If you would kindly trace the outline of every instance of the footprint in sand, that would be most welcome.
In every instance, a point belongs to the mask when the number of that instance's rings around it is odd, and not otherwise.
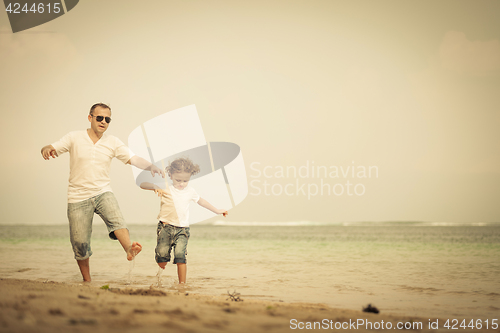
[[[17,270],[17,272],[24,272],[32,270],[31,268],[25,268]]]

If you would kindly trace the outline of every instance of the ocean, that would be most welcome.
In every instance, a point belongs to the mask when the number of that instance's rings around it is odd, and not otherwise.
[[[188,249],[188,266],[186,292],[210,295],[226,295],[237,291],[242,299],[262,299],[272,301],[319,303],[338,308],[359,310],[370,303],[382,312],[429,318],[445,318],[492,319],[500,317],[500,224],[460,224],[405,222],[383,223],[319,224],[305,222],[295,223],[229,223],[217,222],[212,224],[196,224],[192,226]],[[68,225],[46,226],[22,226],[2,225],[0,229],[0,278],[11,278],[63,282],[73,284],[81,283],[81,277],[70,247]],[[156,225],[129,225],[132,240],[141,242],[143,250],[133,262],[128,262],[119,243],[108,238],[104,224],[97,218],[93,226],[91,267],[92,284],[98,286],[108,285],[112,288],[146,288],[158,286],[158,267],[153,259],[156,242]],[[161,288],[168,292],[178,292],[176,266],[169,263],[161,277]]]

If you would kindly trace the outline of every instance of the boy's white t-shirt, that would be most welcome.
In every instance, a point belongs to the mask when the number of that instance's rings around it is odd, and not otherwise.
[[[170,184],[169,189],[177,215],[177,219],[172,212],[172,208],[171,201],[167,195],[163,195],[161,202],[160,212],[157,218],[161,221],[178,227],[189,227],[189,206],[192,201],[196,203],[200,200],[200,196],[192,187],[188,186],[182,190],[179,190]]]

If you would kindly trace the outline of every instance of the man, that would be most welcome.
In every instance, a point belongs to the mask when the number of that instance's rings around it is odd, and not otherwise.
[[[142,250],[142,246],[137,242],[130,243],[129,233],[115,197],[111,190],[109,174],[111,161],[114,157],[127,164],[133,165],[141,169],[151,171],[152,175],[158,174],[165,178],[164,171],[143,159],[137,156],[131,156],[127,147],[116,137],[105,134],[111,120],[111,108],[101,102],[92,106],[88,118],[91,127],[84,131],[71,132],[58,141],[42,148],[41,153],[45,160],[56,157],[65,152],[70,152],[70,174],[68,192],[68,217],[70,229],[70,238],[75,256],[84,281],[91,281],[89,262],[89,258],[92,254],[90,247],[90,240],[92,229],[92,222],[94,213],[99,214],[106,224],[110,238],[118,240],[127,254],[127,260],[131,260]]]

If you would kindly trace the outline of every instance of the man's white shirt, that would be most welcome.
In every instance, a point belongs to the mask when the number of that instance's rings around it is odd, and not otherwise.
[[[73,203],[85,200],[105,192],[111,191],[110,180],[109,174],[111,161],[114,157],[126,164],[133,155],[125,144],[120,140],[114,136],[105,134],[94,144],[86,130],[70,132],[58,141],[52,144],[58,155],[68,152],[70,153],[70,171],[68,193],[68,202]]]

